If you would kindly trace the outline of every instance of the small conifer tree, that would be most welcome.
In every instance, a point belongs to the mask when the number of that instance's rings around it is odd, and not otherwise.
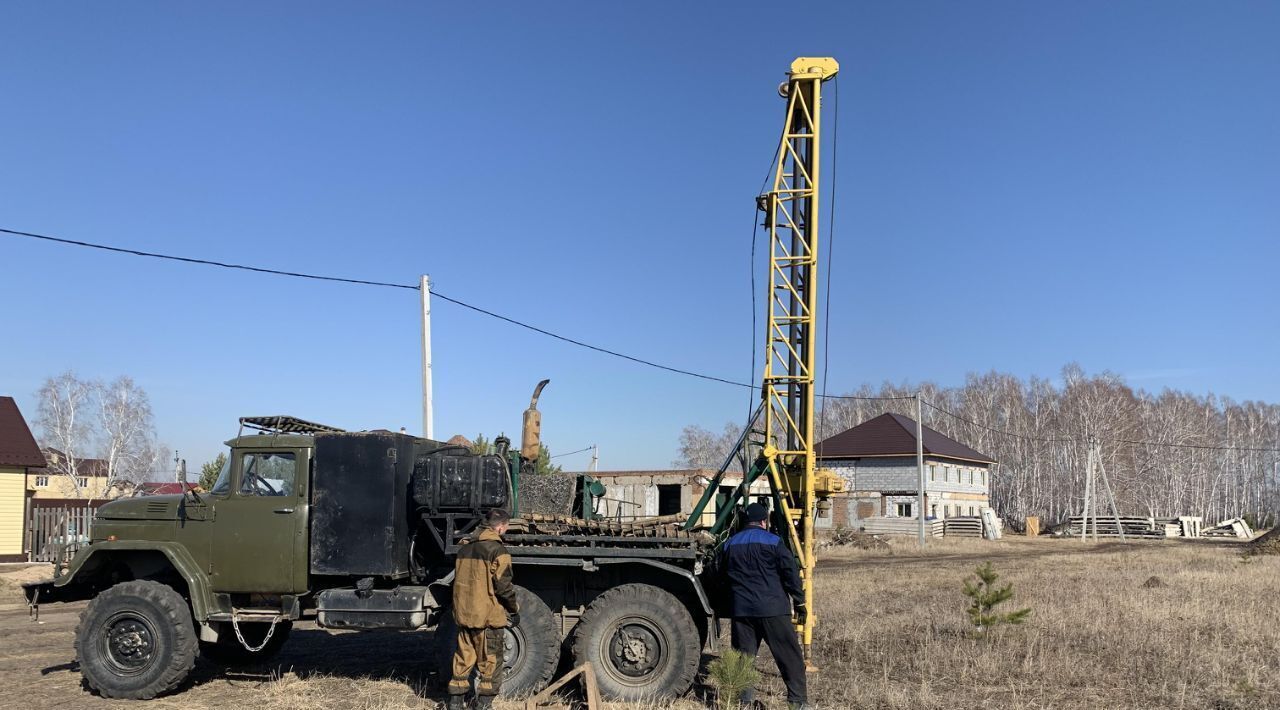
[[[732,649],[726,649],[719,658],[709,664],[708,669],[710,684],[716,689],[716,707],[722,710],[728,710],[739,707],[739,699],[744,691],[755,686],[759,679],[759,674],[754,667],[754,657],[744,654]]]
[[[996,583],[999,577],[992,567],[990,562],[986,562],[974,570],[978,580],[964,580],[963,594],[971,600],[966,612],[979,634],[984,634],[990,629],[1001,624],[1021,624],[1029,615],[1032,609],[1026,608],[1010,612],[997,611],[998,606],[1012,599],[1013,593],[1011,583],[999,588]]]

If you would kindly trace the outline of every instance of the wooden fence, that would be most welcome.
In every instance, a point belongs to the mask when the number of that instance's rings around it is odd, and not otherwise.
[[[83,505],[79,506],[45,507],[32,507],[29,525],[29,561],[58,563],[70,557],[81,547],[89,543],[95,507]]]

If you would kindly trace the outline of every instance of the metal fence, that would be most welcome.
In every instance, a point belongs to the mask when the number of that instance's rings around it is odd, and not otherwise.
[[[89,542],[95,508],[87,506],[35,507],[31,508],[29,560],[33,562],[44,562],[59,563],[67,559],[83,546]]]

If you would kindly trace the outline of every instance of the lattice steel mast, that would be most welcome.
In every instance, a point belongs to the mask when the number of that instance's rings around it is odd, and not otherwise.
[[[807,653],[816,619],[813,613],[814,521],[819,501],[844,487],[838,477],[817,471],[814,448],[814,400],[819,262],[819,217],[822,84],[836,75],[839,66],[833,58],[797,58],[779,92],[787,101],[787,113],[770,191],[758,198],[770,242],[765,355],[760,407],[746,427],[739,442],[692,511],[689,526],[696,525],[715,494],[738,449],[747,445],[756,423],[762,424],[759,454],[730,499],[719,511],[712,532],[726,535],[736,506],[748,496],[752,482],[762,475],[769,479],[774,503],[774,527],[785,536],[799,563],[809,615],[805,624],[798,628]]]
[[[779,90],[789,104],[771,191],[760,198],[770,242],[769,287],[766,310],[767,324],[763,384],[764,446],[762,455],[783,521],[799,563],[808,608],[812,611],[814,556],[814,517],[817,505],[814,442],[814,398],[819,262],[819,223],[822,84],[836,75],[839,66],[834,59],[800,57],[792,63],[787,82]],[[815,618],[812,613],[801,629],[803,645],[810,646]]]

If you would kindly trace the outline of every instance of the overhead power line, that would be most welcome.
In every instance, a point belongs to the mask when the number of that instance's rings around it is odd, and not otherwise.
[[[136,256],[232,269],[279,276],[418,291],[420,286],[396,283],[294,272],[240,264],[151,252],[63,238],[4,228],[0,228],[0,233],[69,245]],[[432,288],[432,295],[453,304],[564,342],[660,370],[740,387],[752,388],[753,385],[666,365],[591,344],[538,327],[450,297]]]
[[[13,235],[69,245],[125,254],[160,259],[275,275],[315,280],[414,290],[418,290],[418,286],[384,282],[327,276],[278,270],[252,266],[149,252],[61,238],[4,228],[0,228],[0,232]]]
[[[552,459],[581,453],[591,451],[595,445],[569,452],[555,455],[551,456]]]
[[[350,284],[418,291],[418,285],[286,271],[262,267],[132,249],[5,228],[0,228],[0,233],[67,245],[129,255],[271,275]],[[431,292],[433,296],[458,306],[566,343],[656,369],[738,387],[754,389],[756,385],[732,380],[660,363],[599,346],[544,329],[446,295],[432,287]],[[889,398],[823,395],[829,399],[859,399],[876,400]]]

